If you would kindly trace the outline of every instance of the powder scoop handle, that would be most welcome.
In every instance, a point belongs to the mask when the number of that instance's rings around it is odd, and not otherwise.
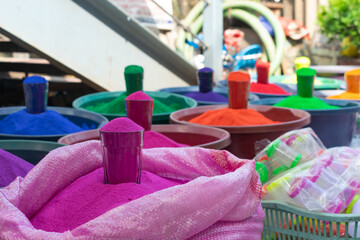
[[[206,68],[199,69],[197,73],[198,77],[199,85],[199,91],[202,93],[212,92],[213,88],[213,73],[214,73],[213,69],[204,67]]]
[[[102,150],[104,173],[104,183],[115,184],[131,182],[140,183],[141,179],[142,151],[144,130],[139,126],[134,123],[138,128],[133,130],[129,129],[121,129],[122,120],[133,122],[126,118],[119,118],[111,121],[100,129],[100,135]],[[112,130],[108,124],[118,124],[117,129]]]
[[[316,72],[314,69],[308,68],[302,68],[296,71],[297,79],[297,91],[299,96],[302,97],[307,98],[311,98],[313,95],[314,86],[314,82],[316,74]]]
[[[228,83],[229,99],[229,108],[236,109],[245,109],[247,108],[248,98],[250,83],[250,75],[245,72],[240,71],[236,72],[231,72],[228,77],[227,79]]]
[[[268,84],[269,74],[270,64],[269,62],[265,62],[261,60],[258,60],[255,65],[257,73],[257,83],[264,84]]]
[[[125,68],[124,74],[126,86],[126,91],[127,95],[129,95],[135,92],[144,90],[143,89],[143,77],[144,71],[142,67],[137,65],[130,65]]]
[[[23,82],[23,86],[25,98],[27,112],[29,113],[36,114],[41,113],[46,111],[48,102],[48,83],[46,79],[42,77],[38,76],[31,76],[26,78]]]
[[[347,92],[353,93],[360,94],[360,69],[356,69],[349,71],[345,72],[345,79],[347,88]]]
[[[137,99],[134,95],[138,93],[139,92],[135,92],[127,97],[125,100],[125,102],[127,117],[129,118],[137,124],[144,128],[145,131],[151,130],[152,118],[154,102],[154,100],[150,97],[144,93],[141,93],[148,97],[148,99],[138,98]]]

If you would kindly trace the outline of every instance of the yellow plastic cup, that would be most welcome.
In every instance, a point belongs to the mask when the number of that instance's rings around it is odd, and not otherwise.
[[[298,70],[302,68],[309,68],[311,62],[309,58],[305,57],[299,57],[295,59],[295,64],[296,70]]]

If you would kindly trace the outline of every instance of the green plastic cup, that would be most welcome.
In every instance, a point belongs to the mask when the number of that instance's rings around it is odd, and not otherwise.
[[[143,77],[144,71],[142,67],[137,65],[130,65],[126,67],[124,72],[126,87],[126,91],[127,95],[129,95],[135,92],[139,91],[143,91]]]
[[[297,79],[297,91],[299,96],[301,97],[310,98],[313,96],[314,86],[314,82],[316,74],[316,72],[314,69],[308,68],[302,68],[296,71]]]

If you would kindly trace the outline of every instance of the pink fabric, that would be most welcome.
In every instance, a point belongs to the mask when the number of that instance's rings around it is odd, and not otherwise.
[[[162,134],[154,131],[149,130],[151,131],[145,131],[144,134],[144,143],[143,148],[145,149],[150,148],[169,147],[185,147],[189,146],[189,145],[178,143]]]
[[[93,171],[102,166],[100,142],[95,140],[59,148],[52,151],[23,178],[19,177],[7,187],[0,190],[0,239],[72,239],[76,238],[85,239],[186,239],[192,237],[192,239],[261,239],[262,222],[264,217],[260,204],[261,194],[261,184],[258,175],[255,170],[255,162],[250,160],[242,160],[225,151],[197,148],[161,148],[147,149],[143,151],[143,170],[148,171],[162,177],[175,178],[190,181],[184,184],[170,187],[142,197],[128,203],[112,209],[72,230],[61,233],[48,232],[34,228],[29,219],[37,213],[50,199],[77,179]]]

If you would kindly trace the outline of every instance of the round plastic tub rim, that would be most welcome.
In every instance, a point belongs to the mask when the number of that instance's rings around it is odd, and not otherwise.
[[[182,133],[187,134],[185,133],[205,134],[212,137],[217,138],[217,140],[193,146],[215,149],[222,149],[226,147],[231,144],[230,136],[229,132],[224,130],[205,126],[197,127],[185,125],[175,125],[173,124],[167,125],[152,125],[152,131],[155,131],[165,135],[166,137],[166,133],[178,133]],[[95,129],[78,133],[70,134],[63,137],[58,140],[59,143],[68,145],[90,140],[99,140],[100,138],[99,129]],[[186,144],[185,141],[180,143]]]
[[[117,97],[121,94],[125,92],[123,91],[117,91],[113,92],[101,92],[89,94],[80,97],[74,100],[72,104],[75,109],[80,109],[87,110],[82,107],[85,105],[87,105],[92,102],[100,101],[100,100],[109,102]],[[183,100],[187,105],[189,108],[196,107],[197,103],[194,99],[184,96],[178,94],[162,92],[144,91],[146,93],[154,94],[162,96],[168,96],[172,95]],[[153,123],[162,122],[160,121],[168,120],[170,113],[171,112],[167,112],[165,113],[161,113],[153,114]],[[100,113],[97,113],[106,117],[110,120],[120,117],[124,117],[127,115],[125,114]]]
[[[310,114],[304,112],[304,119],[299,118],[290,122],[286,122],[274,124],[261,125],[243,126],[220,126],[222,125],[210,126],[215,127],[223,129],[231,133],[263,133],[281,131],[287,130],[292,127],[296,128],[299,124],[304,125],[310,123]],[[190,123],[182,118],[184,115],[188,116],[187,112],[190,113],[188,109],[182,109],[184,110],[179,110],[175,112],[170,115],[170,119],[171,123],[184,124],[204,126],[200,124]],[[228,107],[228,105],[212,105],[208,106],[204,106],[196,107],[196,113],[192,111],[190,112],[194,115],[191,117],[195,117],[208,110],[213,110],[220,109]],[[248,105],[248,108],[256,110],[270,111],[274,108],[271,106],[266,106],[252,105]],[[293,113],[294,116],[299,111],[293,111],[294,109],[276,107],[279,109],[285,109],[289,112]]]

